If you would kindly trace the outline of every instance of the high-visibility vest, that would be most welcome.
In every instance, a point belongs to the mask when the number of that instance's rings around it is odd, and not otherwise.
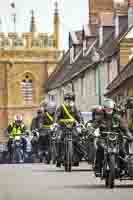
[[[52,116],[47,112],[46,113],[47,117],[49,118],[52,123],[54,120]]]
[[[21,136],[22,134],[22,128],[24,127],[18,127],[18,128],[14,126],[13,128],[12,126],[12,130],[10,134],[9,135],[10,140],[11,139],[15,137],[13,136]],[[13,127],[13,124],[12,125]]]
[[[64,123],[68,122],[72,123],[76,120],[74,118],[70,113],[67,108],[65,104],[62,105],[65,113],[68,118],[66,119],[60,119],[59,121]]]
[[[47,112],[45,112],[47,117],[48,117],[48,118],[53,124],[54,120],[53,117]],[[50,128],[51,126],[52,125],[47,125],[43,124],[42,127],[43,128]]]

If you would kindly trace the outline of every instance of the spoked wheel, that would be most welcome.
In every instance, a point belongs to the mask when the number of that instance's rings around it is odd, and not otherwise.
[[[110,155],[109,166],[110,170],[109,168],[109,172],[105,180],[105,186],[111,189],[114,188],[115,182],[115,155]]]
[[[46,154],[46,156],[45,156],[47,164],[50,164],[51,160],[51,151],[49,150]]]
[[[57,155],[56,151],[56,147],[55,143],[53,143],[52,148],[52,163],[55,164],[56,162]]]
[[[67,172],[71,172],[72,170],[72,141],[69,141],[66,146],[67,146],[66,151],[67,149],[65,157],[65,163],[64,164],[66,173]]]
[[[105,186],[108,187],[109,185],[109,176],[107,175],[105,179]]]

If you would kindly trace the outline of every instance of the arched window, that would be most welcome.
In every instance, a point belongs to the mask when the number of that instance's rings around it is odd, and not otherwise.
[[[24,45],[23,40],[20,38],[16,38],[13,42],[13,46],[19,48],[23,47]]]
[[[48,47],[53,47],[53,39],[54,38],[50,37],[48,39]]]
[[[22,81],[21,83],[22,87],[22,93],[23,97],[26,102],[32,102],[33,98],[33,82],[32,78],[28,75],[26,75]]]

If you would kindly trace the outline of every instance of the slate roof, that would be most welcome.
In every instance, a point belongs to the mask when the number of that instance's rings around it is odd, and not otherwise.
[[[57,77],[59,73],[61,73],[64,69],[65,68],[67,67],[64,67],[70,63],[70,48],[65,54],[58,64],[57,65],[55,69],[51,75],[49,77],[46,83],[45,84],[45,90],[46,90],[51,87],[51,85],[55,84],[56,83],[58,79],[57,78],[59,77]],[[54,83],[53,81],[54,79]]]
[[[127,80],[133,76],[133,57],[130,61],[118,75],[109,85],[107,88],[109,91],[104,95],[108,95],[118,88]]]
[[[56,71],[56,72],[52,77],[52,78],[48,80],[48,83],[46,87],[45,86],[47,92],[48,91],[55,89],[59,87],[67,82],[71,81],[74,78],[79,75],[90,67],[93,67],[94,65],[94,64],[91,59],[91,51],[89,55],[83,57],[83,54],[81,50],[81,53],[76,62],[71,65],[70,64],[70,51],[66,56],[65,61],[60,69]],[[114,38],[114,28],[108,27],[106,27],[104,35],[104,40],[103,45],[101,48],[101,49],[104,53],[105,57],[109,57],[118,52],[119,48],[118,43],[119,38],[124,34],[127,29],[127,25],[123,24],[120,30],[121,31],[118,38],[115,41]],[[98,41],[95,37],[95,40],[91,40],[91,44],[95,42],[95,46],[97,49],[98,45]],[[81,47],[80,47],[81,49],[83,48]],[[103,56],[102,54],[101,56]]]

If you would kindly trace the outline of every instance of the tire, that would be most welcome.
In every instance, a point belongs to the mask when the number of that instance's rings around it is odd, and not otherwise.
[[[108,187],[109,185],[109,177],[108,175],[105,179],[105,186]]]
[[[108,184],[108,186],[110,189],[114,188],[115,182],[115,155],[110,155],[109,162],[109,168],[110,168],[108,176],[108,180],[106,184]]]
[[[71,172],[72,170],[72,141],[69,141],[67,144],[66,153],[65,158],[65,162],[64,167],[65,165],[65,171],[67,172]]]
[[[67,161],[68,165],[67,163],[68,167],[68,172],[71,172],[72,170],[72,142],[68,142],[68,155],[67,153],[68,158],[66,159],[68,159]]]
[[[56,147],[55,143],[53,143],[52,148],[52,156],[51,154],[52,158],[52,163],[55,164],[56,162],[57,153],[56,152]]]
[[[50,164],[51,160],[51,153],[50,150],[46,156],[46,160],[47,164]]]

